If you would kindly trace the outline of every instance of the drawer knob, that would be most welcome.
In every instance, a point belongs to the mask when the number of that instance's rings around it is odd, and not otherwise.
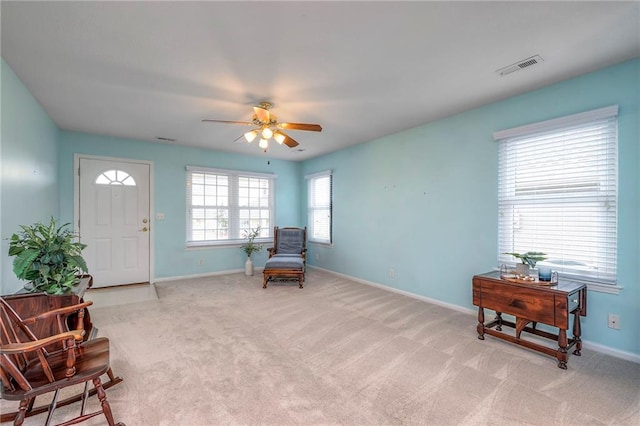
[[[572,299],[573,304],[574,303],[578,303],[578,299]]]

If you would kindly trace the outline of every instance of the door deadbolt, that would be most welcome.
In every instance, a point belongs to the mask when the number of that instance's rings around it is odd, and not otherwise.
[[[141,221],[146,224],[148,221],[149,220],[145,218]]]

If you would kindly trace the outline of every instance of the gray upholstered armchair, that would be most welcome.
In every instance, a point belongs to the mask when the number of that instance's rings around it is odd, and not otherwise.
[[[294,256],[301,256],[306,265],[306,228],[288,227],[280,228],[276,226],[274,229],[274,247],[268,248],[270,258],[274,256],[285,256],[289,257]]]
[[[269,254],[269,258],[266,263],[263,273],[263,288],[267,288],[268,282],[278,279],[293,279],[297,280],[299,284],[299,288],[303,288],[305,278],[306,262],[306,228],[298,228],[288,227],[282,228],[274,227],[274,247],[268,248]]]

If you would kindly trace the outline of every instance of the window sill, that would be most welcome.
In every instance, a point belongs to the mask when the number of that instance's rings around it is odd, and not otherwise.
[[[237,248],[243,246],[241,245],[247,242],[243,240],[232,240],[234,241],[214,242],[206,242],[198,243],[199,242],[192,243],[187,243],[184,250],[198,250],[205,249],[228,248]],[[256,239],[255,244],[265,246],[273,246],[273,240],[263,240],[257,241]]]
[[[333,247],[333,243],[329,243],[316,241],[308,240],[308,244],[314,245],[327,247],[331,248]]]
[[[618,295],[623,288],[617,284],[608,284],[581,279],[577,277],[559,277],[564,281],[573,282],[587,285],[587,290],[595,292]]]
[[[602,293],[618,295],[624,287],[618,285],[614,285],[595,283],[590,283],[586,283],[588,291],[598,292]]]

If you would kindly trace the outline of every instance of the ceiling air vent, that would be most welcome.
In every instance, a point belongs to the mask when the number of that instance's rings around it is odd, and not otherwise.
[[[538,54],[534,56],[530,57],[513,64],[500,69],[495,72],[501,76],[505,76],[519,70],[530,67],[544,61]]]

